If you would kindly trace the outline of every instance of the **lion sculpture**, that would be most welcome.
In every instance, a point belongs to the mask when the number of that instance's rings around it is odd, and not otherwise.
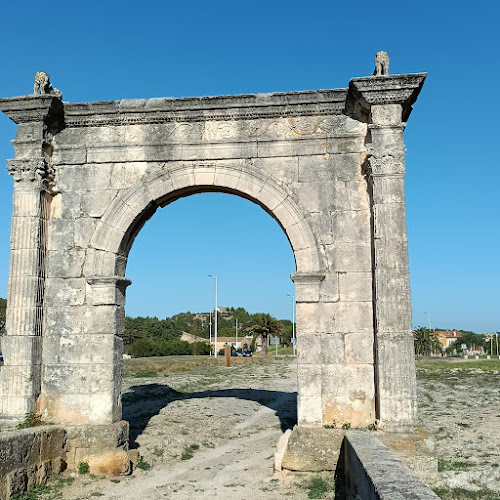
[[[50,82],[50,78],[47,73],[42,71],[38,71],[35,75],[33,94],[37,95],[40,94],[47,94],[54,95],[60,97],[62,96],[61,92],[58,89],[54,88]]]
[[[375,56],[375,69],[374,76],[384,76],[389,74],[389,57],[387,53],[383,51],[379,51]]]

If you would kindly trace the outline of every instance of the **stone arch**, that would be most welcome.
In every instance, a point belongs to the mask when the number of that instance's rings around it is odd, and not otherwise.
[[[126,257],[135,237],[146,221],[153,215],[156,210],[182,197],[201,192],[216,191],[232,194],[245,198],[259,205],[276,220],[287,236],[293,251],[296,263],[297,273],[320,273],[323,267],[317,239],[308,222],[308,212],[295,195],[276,179],[253,172],[244,165],[239,168],[216,165],[185,164],[166,170],[158,171],[144,179],[140,184],[129,189],[110,203],[102,217],[92,237],[89,267],[92,277],[124,276]]]

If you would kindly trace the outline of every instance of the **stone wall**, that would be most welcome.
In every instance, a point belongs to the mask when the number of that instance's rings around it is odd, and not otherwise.
[[[52,426],[41,427],[10,432],[0,433],[0,499],[8,500],[12,494],[24,491],[41,483],[45,483],[52,477],[66,468],[66,433],[63,428]]]
[[[77,471],[79,462],[88,462],[91,473],[98,475],[120,475],[129,473],[131,467],[127,452],[128,448],[128,423],[123,421],[107,426],[45,426],[0,433],[0,500],[8,500],[12,495],[46,482],[55,475],[65,470]]]
[[[414,475],[412,471],[397,458],[374,436],[366,432],[347,431],[345,436],[336,471],[336,498],[340,500],[404,500],[408,499],[417,500],[435,500],[439,498],[430,488]]]

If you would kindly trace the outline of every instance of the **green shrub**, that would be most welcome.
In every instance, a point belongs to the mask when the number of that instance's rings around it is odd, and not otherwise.
[[[16,494],[11,497],[11,500],[38,500],[41,495],[50,491],[50,487],[44,484],[40,484],[32,488],[31,488],[24,492]]]
[[[78,470],[79,474],[85,474],[89,473],[90,469],[88,461],[82,461],[78,463]]]
[[[31,411],[26,414],[24,419],[21,423],[17,425],[17,429],[22,429],[34,427],[43,425],[44,423],[42,419],[41,415],[37,414],[32,411]]]
[[[151,467],[151,465],[141,457],[139,461],[136,466],[136,468],[143,470],[149,470]]]
[[[195,451],[199,449],[199,445],[195,444],[193,444],[189,446],[186,446],[181,456],[181,460],[188,460],[192,458],[194,454],[194,450]]]
[[[318,476],[312,478],[306,483],[306,487],[309,491],[308,492],[308,498],[313,499],[319,499],[324,497],[328,491],[332,489],[331,485],[326,481],[322,478]]]
[[[192,354],[194,355],[209,355],[210,353],[210,346],[208,343],[204,342],[196,342],[192,344],[191,345]]]
[[[169,356],[170,355],[189,355],[193,354],[193,345],[179,339],[163,340],[143,339],[145,338],[134,341],[128,348],[128,353],[133,357]],[[210,351],[208,345],[206,355]],[[201,351],[201,346],[196,348]]]

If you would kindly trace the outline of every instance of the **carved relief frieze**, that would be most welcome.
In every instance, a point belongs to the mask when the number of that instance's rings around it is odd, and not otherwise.
[[[357,120],[355,120],[345,115],[336,115],[323,119],[319,122],[318,127],[328,135],[326,136],[331,136],[335,137],[357,135],[364,135],[366,132],[366,124]]]

